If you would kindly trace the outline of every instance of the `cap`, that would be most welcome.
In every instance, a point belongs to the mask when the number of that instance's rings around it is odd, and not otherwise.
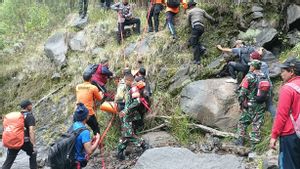
[[[192,7],[190,6],[194,6],[198,3],[194,2],[194,0],[190,0],[188,3],[188,8]]]
[[[26,106],[32,105],[32,102],[30,100],[26,99],[27,100],[23,100],[20,104],[20,106],[22,109],[26,109],[28,107]]]
[[[89,111],[85,106],[83,103],[77,103],[77,107],[74,113],[74,120],[77,121],[81,121],[85,120],[88,116]]]
[[[250,66],[252,66],[256,69],[260,69],[261,67],[261,61],[257,60],[253,60],[249,63],[247,64]]]
[[[295,57],[291,57],[287,59],[284,63],[279,66],[282,68],[288,68],[295,67],[297,62],[297,59]]]
[[[102,59],[101,57],[100,63],[103,64],[107,62],[108,62],[108,58],[107,57],[103,57]]]
[[[234,44],[234,48],[235,47],[240,44],[243,44],[243,41],[241,40],[236,40]]]
[[[251,53],[250,56],[252,59],[261,60],[261,56],[258,51],[255,51]]]

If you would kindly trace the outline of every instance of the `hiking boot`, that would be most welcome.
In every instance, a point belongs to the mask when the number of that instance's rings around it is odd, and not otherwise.
[[[244,144],[244,139],[240,137],[234,141],[234,144],[237,146],[243,146]]]
[[[153,32],[153,28],[150,28],[149,26],[148,33]]]
[[[143,152],[147,150],[147,148],[148,150],[150,146],[148,146],[150,145],[144,142],[141,144],[141,146],[143,150]]]
[[[237,80],[232,78],[228,79],[224,82],[229,83],[233,83],[237,84]]]
[[[124,150],[120,150],[122,151],[118,151],[117,155],[117,159],[121,161],[126,159],[125,158]]]

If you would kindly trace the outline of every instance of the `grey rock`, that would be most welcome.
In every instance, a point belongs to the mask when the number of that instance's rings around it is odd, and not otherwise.
[[[93,55],[94,56],[95,55],[99,55],[103,50],[103,49],[98,47],[94,49],[91,51],[92,56]]]
[[[151,132],[143,135],[142,137],[150,146],[154,148],[157,147],[164,147],[169,146],[176,145],[178,144],[175,138],[167,132],[163,131],[158,131],[160,132]]]
[[[124,53],[125,51],[125,56],[127,57],[133,53],[136,47],[136,43],[131,43],[127,46],[129,47],[126,47]]]
[[[51,80],[57,81],[61,79],[61,74],[57,72],[56,72],[52,75]]]
[[[263,30],[263,29],[272,27],[275,28],[278,26],[278,23],[272,23],[269,21],[265,19],[261,19],[259,20],[254,20],[250,22],[250,28],[253,29],[258,29]]]
[[[293,46],[300,42],[300,31],[299,31],[296,29],[294,29],[294,30],[288,33],[287,36],[288,40],[289,39],[288,43],[289,41],[289,44]]]
[[[253,5],[251,9],[252,12],[261,12],[265,10],[262,8],[262,7],[257,5]]]
[[[77,28],[81,30],[85,28],[84,27],[88,24],[88,16],[87,14],[85,18],[76,17],[78,18],[74,19],[71,25],[73,27]]]
[[[66,55],[68,48],[66,40],[66,33],[60,32],[58,32],[53,35],[49,37],[44,46],[44,50],[47,57],[53,61],[57,66],[61,66],[65,65],[67,61],[66,59]]]
[[[187,115],[205,125],[213,127],[217,127],[223,130],[227,131],[231,129],[235,128],[238,121],[239,115],[239,107],[236,96],[234,92],[237,86],[235,84],[227,83],[225,78],[218,79],[210,79],[193,82],[184,87],[181,93],[181,98],[180,102],[181,110],[187,114]]]
[[[24,43],[20,42],[16,43],[13,45],[13,47],[15,52],[19,52],[23,51],[25,46]]]
[[[199,156],[199,160],[201,165],[201,169],[245,169],[245,164],[243,163],[243,159],[242,157],[238,157],[234,155],[228,154],[224,155],[220,155],[212,153],[204,153],[197,155]]]
[[[223,54],[217,58],[207,66],[207,68],[212,69],[216,69],[220,67],[222,63],[223,60],[224,62],[224,54]]]
[[[287,12],[287,25],[289,25],[289,26],[298,20],[299,23],[300,21],[299,22],[300,16],[300,6],[295,4],[292,4],[288,7]],[[298,28],[299,30],[299,27]]]
[[[276,39],[276,37],[278,33],[276,29],[272,28],[265,28],[267,29],[263,29],[256,37],[256,40],[257,46],[263,46],[268,43],[272,41],[275,37]]]
[[[189,74],[190,66],[187,64],[185,64],[181,66],[180,67],[175,74],[171,79],[171,84],[169,88],[170,93],[173,94],[177,94],[178,90],[179,90],[192,81],[191,80],[189,76]]]
[[[263,53],[262,57],[262,61],[266,62],[268,64],[269,68],[270,77],[278,77],[280,75],[281,71],[280,65],[278,57],[275,56],[272,52],[265,50]]]
[[[262,12],[253,12],[252,14],[252,18],[255,19],[263,18],[263,16],[264,16]]]
[[[70,48],[74,51],[85,51],[86,45],[87,47],[87,42],[85,32],[83,31],[78,32],[71,40],[70,38],[69,44]]]
[[[161,147],[163,148],[158,148],[150,149],[143,153],[141,157],[138,160],[135,166],[134,165],[134,169],[184,169],[182,168],[195,169],[203,168],[202,165],[203,165],[200,161],[199,157],[195,154],[189,150],[185,148],[184,148],[183,148]]]
[[[254,152],[250,152],[248,155],[248,159],[249,161],[253,161],[257,158],[257,154]]]

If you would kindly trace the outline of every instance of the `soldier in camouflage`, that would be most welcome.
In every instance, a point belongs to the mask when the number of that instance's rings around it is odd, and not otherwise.
[[[143,139],[137,136],[134,132],[132,124],[132,121],[136,120],[138,112],[138,108],[141,103],[140,104],[139,96],[139,92],[136,86],[133,86],[134,78],[132,74],[126,74],[125,77],[126,88],[125,101],[125,108],[121,111],[119,115],[121,122],[121,135],[117,149],[117,157],[120,161],[125,159],[124,151],[126,148],[129,142],[131,142],[138,146],[141,146],[145,151],[148,147],[148,146]]]
[[[237,133],[239,137],[234,144],[239,145],[243,145],[247,127],[252,123],[252,130],[250,138],[251,142],[251,146],[252,150],[253,150],[255,146],[260,140],[260,130],[262,125],[264,121],[264,116],[265,110],[266,108],[264,103],[258,103],[255,99],[256,93],[257,95],[258,85],[258,80],[257,76],[264,76],[262,72],[260,71],[261,63],[261,62],[257,60],[253,60],[253,61],[249,63],[250,67],[248,74],[246,75],[241,84],[241,88],[240,90],[238,99],[240,103],[242,113],[239,120],[238,125]]]

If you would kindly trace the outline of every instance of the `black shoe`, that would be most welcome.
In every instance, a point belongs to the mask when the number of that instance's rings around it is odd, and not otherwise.
[[[122,151],[118,151],[117,155],[117,159],[121,161],[124,160],[125,160],[124,150],[120,150]]]
[[[148,144],[144,142],[141,144],[141,146],[144,152],[145,151],[148,149],[149,149],[150,145],[149,147],[149,144]]]
[[[151,32],[153,32],[153,28],[149,28],[148,30],[149,34]]]

